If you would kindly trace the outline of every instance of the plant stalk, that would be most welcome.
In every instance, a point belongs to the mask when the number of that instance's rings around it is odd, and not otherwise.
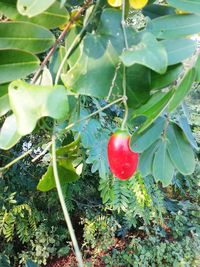
[[[52,138],[52,155],[53,167],[53,171],[55,179],[56,186],[59,198],[63,212],[66,223],[70,234],[73,245],[75,252],[76,257],[78,264],[79,267],[83,267],[83,262],[82,257],[78,244],[73,227],[71,221],[68,211],[66,206],[65,201],[60,183],[57,166],[56,157],[56,146],[55,141],[56,143],[56,138],[54,135]]]

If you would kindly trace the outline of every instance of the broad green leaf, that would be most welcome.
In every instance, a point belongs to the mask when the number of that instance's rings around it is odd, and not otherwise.
[[[150,19],[153,19],[164,16],[165,15],[171,15],[176,14],[175,9],[175,8],[164,5],[156,4],[152,4],[145,6],[142,11],[142,13],[146,16],[150,17]]]
[[[100,37],[95,37],[91,34],[87,34],[87,35],[84,39],[81,49],[82,51],[82,55],[76,63],[70,70],[68,73],[61,76],[64,83],[66,87],[78,93],[95,97],[102,98],[108,95],[109,89],[112,83],[112,80],[115,72],[115,68],[118,62],[118,57],[116,53],[111,44],[108,45],[107,49],[102,45]]]
[[[198,144],[197,143],[194,137],[190,126],[186,117],[184,116],[180,116],[179,119],[179,124],[187,138],[190,143],[194,149],[199,150]]]
[[[0,85],[0,117],[6,114],[10,109],[10,107],[8,95],[8,84],[2,84],[4,85]]]
[[[3,22],[5,23],[0,23],[0,49],[20,49],[28,51],[34,53],[38,53],[43,52],[49,48],[54,44],[55,40],[55,38],[53,34],[48,30],[38,25],[26,22]]]
[[[117,10],[110,8],[103,10],[100,20],[99,25],[96,32],[98,36],[102,38],[100,40],[104,46],[105,47],[107,47],[109,41],[112,45],[118,54],[120,56],[122,52],[125,47],[124,36],[123,31],[121,25],[122,16],[122,12],[119,10]],[[131,46],[138,43],[138,38],[140,37],[140,33],[138,36],[138,33],[134,31],[132,27],[127,26],[126,29],[126,33],[129,47],[130,46]],[[93,53],[94,56],[95,54],[97,58],[99,54],[96,50],[96,53]]]
[[[172,181],[174,173],[174,167],[173,163],[172,163],[167,151],[167,142],[168,141],[164,140],[161,142],[159,147],[155,153],[155,156],[153,162],[153,175],[155,180],[157,181],[161,181],[164,187],[168,186]]]
[[[20,14],[25,15],[23,16],[33,17],[43,12],[49,8],[55,1],[56,0],[44,0],[46,1],[37,0],[31,1],[33,0],[17,0],[17,8]]]
[[[132,116],[133,118],[142,115],[140,116],[144,116],[147,118],[143,125],[137,130],[137,134],[138,134],[145,130],[161,113],[165,110],[174,94],[174,90],[170,90],[170,91],[166,93],[160,92],[154,94],[147,103],[143,105],[138,109],[135,110],[132,114]]]
[[[197,60],[195,64],[196,75],[195,80],[196,82],[200,82],[200,55],[199,55]]]
[[[167,52],[168,58],[168,65],[173,65],[179,63],[188,58],[192,56],[196,49],[197,44],[196,43],[195,41],[189,39],[185,39],[181,38],[182,39],[165,40],[161,41]]]
[[[167,136],[168,140],[167,149],[169,153],[171,159],[174,165],[178,170],[181,174],[188,175],[193,173],[195,168],[195,159],[193,151],[182,130],[175,124],[170,124],[168,127],[167,132]]]
[[[66,159],[65,158],[64,162],[58,161],[58,166],[57,164],[59,178],[60,180],[61,186],[65,185],[67,183],[77,181],[75,180],[79,179],[79,175],[76,174],[76,169],[73,167],[72,162]],[[37,186],[37,189],[44,192],[48,191],[56,187],[53,170],[53,167],[54,166],[50,165],[47,170],[47,171],[42,177],[39,182]]]
[[[143,104],[147,102],[147,101],[150,97],[150,88],[151,76],[150,69],[149,69],[144,66],[137,64],[134,65],[126,68],[126,88],[128,100],[127,102],[129,107],[136,108],[140,107]],[[116,84],[120,89],[122,86],[122,76],[118,74],[118,78],[116,80]]]
[[[69,15],[68,11],[64,8],[60,8],[60,5],[58,1],[57,1],[46,10],[42,13],[34,17],[30,18],[26,17],[28,16],[23,16],[19,13],[18,13],[16,5],[17,4],[17,0],[0,0],[0,12],[7,16],[9,18],[15,21],[25,21],[40,25],[45,27],[49,29],[65,24],[69,19]]]
[[[183,15],[169,15],[165,16],[152,20],[152,32],[157,38],[164,39],[174,39],[185,36],[190,35],[197,33],[199,33],[200,25],[200,15],[189,14],[185,14]]]
[[[17,131],[16,118],[14,114],[8,116],[5,120],[3,125],[0,131],[0,149],[8,150],[9,149],[15,145],[20,139],[21,138],[21,134],[20,136]]]
[[[156,121],[154,121],[150,127],[145,130],[142,134],[134,134],[131,139],[131,148],[133,151],[141,153],[142,152],[150,147],[155,141],[159,139],[163,131],[165,123],[165,119],[163,117],[159,117]]]
[[[191,88],[193,83],[195,79],[196,72],[194,68],[190,69],[181,81],[180,83],[175,90],[174,96],[173,97],[168,107],[168,111],[171,112],[180,104]]]
[[[28,52],[27,52],[20,50],[2,49],[4,50],[0,50],[0,84],[6,83],[20,78],[24,78],[28,75],[35,71],[38,67],[40,62],[38,58],[34,55]]]
[[[68,102],[66,92],[64,86],[45,86],[31,85],[20,80],[12,82],[9,86],[9,95],[10,105],[16,117],[17,123],[17,127],[18,131],[21,135],[25,135],[31,133],[34,129],[38,120],[42,117],[47,116],[51,117],[58,120],[61,120],[65,118],[68,112]]]
[[[188,1],[184,0],[167,0],[168,4],[178,9],[193,13],[200,13],[200,1],[198,0],[186,0]]]
[[[78,137],[72,142],[71,143],[64,146],[60,147],[56,150],[56,155],[58,156],[62,156],[67,154],[68,155],[72,153],[74,153],[74,151],[77,151],[77,148],[80,142],[80,134],[78,134]]]
[[[176,64],[178,65],[170,66],[169,66],[165,74],[162,74],[162,75],[152,71],[151,76],[151,89],[155,90],[163,88],[168,86],[173,82],[176,80],[183,70],[183,65],[181,64]]]
[[[159,42],[156,39],[151,33],[146,32],[143,35],[140,43],[124,51],[120,57],[125,66],[129,67],[130,66],[137,63],[145,66],[161,74],[165,73],[167,66],[168,62],[167,61],[167,54],[165,49],[163,45]]]
[[[12,19],[14,15],[15,16],[17,14],[16,7],[16,1],[18,0],[0,0],[0,13],[4,14],[7,17]]]
[[[144,177],[151,174],[152,172],[152,168],[154,155],[156,151],[157,150],[160,143],[159,141],[155,141],[150,147],[144,151],[139,155],[139,167],[138,167],[141,173],[142,177]]]

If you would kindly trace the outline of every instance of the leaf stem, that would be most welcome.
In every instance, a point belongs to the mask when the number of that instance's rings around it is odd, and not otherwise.
[[[125,129],[126,124],[128,117],[128,107],[127,102],[126,85],[126,68],[123,64],[123,78],[122,82],[123,92],[123,102],[125,110],[125,112],[121,127],[123,129]],[[128,41],[126,31],[125,12],[125,8],[126,0],[123,0],[122,5],[122,19],[121,23],[123,31],[124,36],[125,48],[128,49]]]
[[[75,234],[70,218],[65,202],[65,201],[60,183],[57,166],[56,157],[56,146],[55,141],[56,143],[56,138],[54,135],[52,138],[52,153],[53,169],[55,180],[56,186],[58,193],[58,194],[62,208],[65,220],[71,237],[72,242],[74,247],[75,253],[79,267],[83,267],[82,255],[81,254],[78,244]]]
[[[121,23],[124,36],[125,48],[128,49],[128,40],[126,32],[126,28],[125,15],[125,8],[126,0],[123,0],[122,5],[122,18]]]
[[[127,102],[126,87],[126,68],[123,64],[123,80],[122,84],[123,88],[123,102],[125,111],[124,116],[121,127],[123,129],[125,129],[126,124],[128,117],[128,107]]]

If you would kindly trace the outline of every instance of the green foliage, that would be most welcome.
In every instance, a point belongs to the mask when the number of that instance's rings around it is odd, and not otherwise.
[[[28,75],[35,71],[38,68],[39,64],[39,59],[34,55],[26,51],[21,50],[3,49],[5,50],[0,50],[0,84],[6,83],[20,78],[24,78]]]
[[[52,134],[56,139],[56,153],[58,169],[66,204],[71,214],[76,231],[81,235],[80,216],[83,224],[83,249],[91,250],[95,258],[102,252],[106,266],[198,266],[199,237],[199,209],[197,204],[199,200],[199,169],[194,170],[199,154],[195,157],[193,148],[198,152],[200,122],[196,119],[199,112],[198,103],[191,108],[198,111],[190,116],[183,101],[188,93],[197,94],[194,83],[199,81],[199,61],[185,63],[196,51],[196,42],[187,37],[200,31],[199,3],[188,1],[168,0],[168,6],[152,1],[141,11],[130,10],[133,16],[126,14],[127,18],[124,24],[121,10],[109,6],[106,0],[92,1],[87,10],[83,12],[77,21],[73,21],[74,11],[85,1],[58,1],[0,0],[0,117],[1,128],[0,133],[1,167],[33,147],[30,156],[8,169],[1,168],[0,197],[0,264],[15,266],[37,264],[42,265],[55,256],[66,256],[71,248],[68,244],[69,236],[64,227],[64,219],[56,194],[50,147],[46,149]],[[112,132],[120,127],[124,114],[124,108],[121,104],[127,98],[129,120],[126,126],[133,135],[131,142],[132,148],[140,153],[138,171],[129,181],[120,181],[110,174],[107,158],[107,142]],[[50,58],[60,40],[48,51],[70,18],[66,36],[55,50],[54,55]],[[116,99],[120,100],[117,105],[110,106],[102,111],[105,105],[110,104]],[[192,13],[190,14],[177,14],[176,8]],[[123,249],[118,248],[115,243],[120,240],[123,244]],[[43,69],[40,73],[36,71],[40,64]],[[41,147],[34,148],[41,140]],[[197,138],[197,143],[194,139],[193,132]]]
[[[49,8],[55,1],[56,0],[47,0],[42,3],[40,1],[36,0],[33,4],[31,3],[27,0],[18,0],[17,3],[17,8],[20,14],[30,17],[33,17],[41,13]]]
[[[30,18],[26,16],[22,16],[17,10],[16,4],[17,0],[13,0],[3,1],[4,0],[0,1],[0,11],[4,14],[9,18],[15,21],[25,21],[40,25],[50,29],[64,24],[68,21],[69,17],[68,11],[64,8],[60,9],[60,3],[57,1],[46,10],[40,14],[36,16]]]
[[[186,2],[182,0],[179,1],[175,0],[167,0],[167,1],[170,5],[175,7],[176,8],[186,11],[194,13],[200,13],[200,5],[198,1],[194,2],[194,1],[189,0]]]
[[[47,116],[51,117],[58,120],[62,120],[66,117],[68,110],[68,103],[67,98],[64,87],[60,86],[56,86],[54,87],[50,86],[46,86],[30,85],[22,81],[14,81],[9,86],[9,98],[11,107],[13,112],[16,117],[17,123],[17,130],[19,134],[24,135],[31,133],[34,129],[38,120],[42,117]],[[23,100],[26,96],[26,101]]]
[[[196,238],[193,239],[189,237],[178,242],[166,242],[161,241],[158,237],[151,236],[147,239],[135,238],[132,239],[130,244],[123,251],[119,251],[116,249],[114,249],[112,255],[107,255],[103,258],[107,266],[134,266],[138,267],[140,266],[144,267],[149,266],[163,266],[167,267],[176,266],[198,266],[199,262],[198,256],[199,250],[199,240]]]
[[[55,37],[54,36],[51,32],[44,28],[37,25],[25,22],[8,22],[4,23],[0,23],[0,49],[23,49],[25,44],[26,46],[26,51],[28,51],[34,53],[40,53],[46,50],[52,46],[55,41]],[[23,32],[22,33],[21,28],[23,28]]]
[[[34,216],[32,213],[31,207],[27,204],[23,204],[17,205],[16,206],[15,193],[11,193],[8,197],[9,198],[1,199],[1,203],[3,201],[0,212],[0,236],[2,236],[8,243],[8,241],[12,241],[15,235],[15,233],[22,243],[24,243],[30,241],[31,236],[31,232],[34,232],[36,228],[36,224]],[[8,206],[9,208],[6,207]]]

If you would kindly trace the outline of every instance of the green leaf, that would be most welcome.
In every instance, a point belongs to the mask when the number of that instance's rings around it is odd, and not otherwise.
[[[151,74],[150,69],[149,69],[144,66],[137,64],[133,65],[133,66],[126,68],[126,88],[128,100],[127,102],[129,107],[136,108],[140,107],[143,104],[147,102],[147,101],[150,97],[150,90]],[[118,78],[116,80],[116,84],[120,89],[122,85],[122,76],[118,74]]]
[[[178,120],[179,120],[180,127],[181,127],[188,140],[194,149],[199,150],[198,145],[194,137],[190,126],[186,117],[184,116],[180,116]]]
[[[180,104],[191,88],[193,83],[195,79],[196,72],[194,68],[193,68],[191,69],[190,69],[181,81],[177,88],[176,89],[173,97],[168,107],[168,111],[171,112]]]
[[[69,15],[68,11],[64,8],[60,8],[60,3],[57,1],[46,10],[43,13],[31,18],[26,17],[28,16],[23,16],[18,13],[16,6],[17,0],[0,0],[0,12],[2,13],[11,19],[15,21],[25,21],[40,25],[45,27],[49,29],[65,24],[69,19]]]
[[[38,120],[42,117],[47,116],[51,117],[55,119],[60,120],[65,118],[68,112],[68,102],[66,92],[64,86],[43,86],[31,85],[22,81],[13,81],[9,86],[9,98],[11,107],[16,117],[17,123],[17,127],[18,131],[21,135],[25,135],[31,133],[34,129]]]
[[[15,145],[20,139],[21,138],[21,134],[20,136],[17,131],[16,118],[14,114],[8,116],[5,120],[3,125],[0,131],[0,149],[8,150],[9,149]]]
[[[184,0],[167,0],[168,3],[172,6],[178,9],[193,13],[200,13],[200,4],[199,0],[186,0],[188,1]]]
[[[195,64],[196,76],[195,80],[196,82],[200,82],[200,55],[199,55],[197,60]]]
[[[61,186],[65,185],[67,183],[77,181],[75,180],[79,179],[79,175],[76,174],[76,171],[72,164],[73,163],[69,160],[65,159],[64,161],[58,161],[58,166],[57,164],[59,178],[60,180]],[[44,192],[48,191],[54,188],[56,188],[55,180],[53,171],[53,167],[54,166],[50,165],[49,166],[46,173],[43,175],[39,182],[37,186],[37,189]]]
[[[145,66],[161,74],[165,73],[165,72],[167,68],[167,54],[165,49],[163,45],[159,42],[156,39],[151,33],[146,32],[143,35],[140,43],[124,51],[120,57],[125,66],[130,66],[137,63]]]
[[[149,4],[151,5],[147,5],[142,9],[142,13],[146,16],[147,16],[151,19],[153,19],[164,16],[165,15],[171,15],[176,14],[175,9],[173,7],[165,6],[167,5],[153,4]]]
[[[150,127],[149,127],[141,134],[134,134],[131,139],[131,148],[133,151],[141,153],[142,152],[147,149],[158,139],[159,139],[163,131],[165,123],[165,119],[162,117],[158,117],[157,120],[152,123]]]
[[[20,49],[28,51],[34,53],[38,53],[43,52],[49,48],[54,44],[55,40],[55,38],[53,34],[48,30],[38,25],[26,22],[3,22],[5,23],[0,23],[0,49]]]
[[[179,63],[188,58],[192,56],[196,49],[197,44],[196,43],[195,41],[189,39],[185,39],[181,38],[182,39],[165,40],[161,41],[167,52],[168,58],[168,65],[173,65]]]
[[[66,87],[80,94],[87,95],[95,97],[102,98],[108,95],[109,89],[112,83],[112,80],[115,72],[115,68],[118,62],[118,57],[116,53],[111,44],[108,45],[107,49],[102,45],[101,41],[101,37],[96,37],[91,34],[87,34],[83,41],[82,48],[81,56],[74,66],[72,67],[68,73],[61,76],[64,83]]]
[[[195,159],[193,151],[184,134],[182,130],[175,124],[171,123],[168,127],[167,132],[167,136],[168,140],[167,149],[169,153],[171,159],[174,165],[178,170],[180,172],[185,175],[188,175],[193,173],[195,168]]]
[[[172,163],[167,151],[167,142],[168,141],[164,140],[160,143],[160,145],[156,152],[155,151],[155,155],[153,163],[153,175],[156,181],[161,181],[164,187],[168,186],[172,181],[174,173],[174,168],[173,163]]]
[[[168,86],[173,82],[176,80],[183,70],[183,65],[181,64],[176,64],[178,65],[170,66],[169,66],[165,74],[162,74],[162,75],[152,71],[151,76],[151,89],[157,90]]]
[[[8,95],[8,84],[2,84],[4,85],[0,85],[0,117],[6,114],[10,109],[10,107]]]
[[[23,16],[33,17],[43,12],[49,8],[55,1],[56,0],[44,0],[46,1],[37,0],[31,1],[33,0],[18,0],[17,3],[17,8],[20,14],[25,15]]]
[[[144,177],[150,175],[152,172],[152,168],[154,155],[159,146],[160,142],[159,141],[155,141],[150,147],[149,145],[149,148],[142,152],[139,156],[139,167],[138,167],[141,173],[142,177]]]
[[[185,14],[183,15],[169,15],[165,16],[152,20],[152,32],[157,38],[162,39],[174,39],[185,36],[194,34],[199,33],[200,23],[200,16],[198,15],[189,14]]]
[[[72,142],[71,143],[61,147],[56,150],[56,155],[59,156],[63,156],[67,154],[68,155],[75,152],[76,151],[77,151],[78,146],[80,142],[80,135],[79,133],[77,139]]]
[[[138,134],[145,130],[166,108],[168,104],[173,96],[174,92],[174,90],[170,90],[170,91],[166,93],[160,92],[154,94],[147,103],[142,106],[138,109],[135,110],[132,114],[132,116],[133,118],[141,115],[146,117],[147,118],[143,125],[137,130],[137,134]]]
[[[28,75],[35,71],[38,67],[40,62],[38,58],[34,55],[28,52],[26,52],[21,50],[17,50],[3,49],[5,50],[0,50],[0,84],[6,83],[20,78],[24,78]]]

